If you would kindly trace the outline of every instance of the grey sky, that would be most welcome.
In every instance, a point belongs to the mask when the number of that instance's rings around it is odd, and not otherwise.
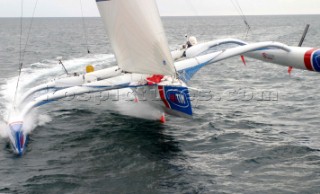
[[[176,16],[193,15],[238,15],[230,0],[157,0],[161,15],[165,16],[172,15]],[[319,0],[237,0],[241,5],[243,12],[247,15],[281,14],[320,14]],[[80,5],[80,0],[39,0],[38,6],[36,12],[36,17],[74,17],[81,16]],[[0,17],[16,17],[20,15],[20,0],[0,0]],[[96,7],[95,0],[82,0],[84,7],[84,16],[100,16]],[[33,7],[36,1],[37,0],[24,0],[25,3],[24,16],[31,16]]]

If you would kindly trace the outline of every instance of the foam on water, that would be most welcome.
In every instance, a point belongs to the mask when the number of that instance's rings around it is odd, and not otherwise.
[[[162,112],[156,109],[151,105],[142,101],[138,103],[133,102],[135,98],[131,89],[127,88],[123,89],[107,91],[103,92],[98,95],[93,95],[85,104],[98,105],[93,107],[96,109],[107,110],[119,113],[119,114],[149,120],[159,120],[162,114]],[[74,104],[77,102],[73,102]]]
[[[137,103],[128,102],[124,103],[119,103],[118,107],[118,111],[123,115],[125,115],[143,119],[152,120],[159,120],[162,114],[162,112],[156,109],[149,104],[141,102],[142,103]]]
[[[42,62],[38,62],[30,65],[22,70],[17,96],[17,97],[22,96],[25,91],[40,84],[55,78],[58,77],[64,76],[64,72],[62,68],[56,60],[45,60]],[[0,113],[0,137],[7,137],[7,123],[13,108],[13,101],[18,77],[16,76],[6,80],[5,83],[1,87],[0,95],[1,97],[0,107],[2,107],[2,111]],[[105,67],[110,65],[114,60],[114,56],[109,54],[101,54],[97,55],[90,55],[85,57],[69,59],[64,61],[63,62],[68,71],[74,72],[85,73],[85,67],[89,64],[93,65],[97,69],[101,69]],[[50,115],[38,115],[36,111],[32,111],[24,120],[24,128],[25,132],[30,133],[35,127],[43,125],[46,123],[51,121]]]

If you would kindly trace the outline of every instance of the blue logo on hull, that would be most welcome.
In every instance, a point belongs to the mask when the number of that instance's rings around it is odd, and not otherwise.
[[[174,110],[190,115],[192,115],[192,108],[190,100],[189,92],[187,87],[178,87],[170,86],[166,86],[164,87],[165,95],[166,99],[172,110]]]

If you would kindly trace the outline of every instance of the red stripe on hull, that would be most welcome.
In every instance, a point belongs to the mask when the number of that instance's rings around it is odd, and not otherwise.
[[[317,50],[318,49],[312,49],[308,50],[305,54],[304,59],[305,66],[307,70],[308,69],[310,71],[314,71],[314,69],[312,65],[312,59],[311,59],[313,52]]]
[[[170,108],[170,106],[165,97],[163,86],[158,86],[158,90],[159,90],[160,97],[164,103],[167,108]]]

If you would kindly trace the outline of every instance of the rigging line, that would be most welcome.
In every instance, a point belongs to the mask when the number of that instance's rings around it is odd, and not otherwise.
[[[20,45],[19,50],[19,65],[20,65],[22,57],[22,42],[23,26],[23,16],[24,4],[23,0],[21,0],[21,9],[20,24],[20,34],[19,47]]]
[[[236,0],[231,0],[231,1],[238,13],[242,18],[242,19],[246,21],[247,19],[238,1]]]
[[[235,8],[239,15],[244,21],[246,25],[248,24],[247,21],[247,19],[243,12],[243,11],[238,1],[236,0],[231,0],[232,3],[234,7]]]
[[[22,65],[22,42],[23,26],[23,14],[24,6],[24,2],[25,1],[21,0],[21,8],[20,25],[20,32],[19,49],[19,72],[18,79],[16,85],[16,87],[14,97],[12,105],[12,109],[14,110],[16,108],[15,105],[17,93],[17,89],[19,85],[20,78]],[[11,111],[10,110],[8,116],[7,120],[8,124],[10,122],[9,120],[11,115]]]
[[[193,7],[193,4],[191,0],[187,0],[187,2],[188,2],[190,6],[189,6],[192,10],[194,12],[195,16],[199,16],[197,9],[196,9],[194,5]]]
[[[36,0],[35,6],[34,7],[32,16],[30,24],[27,35],[27,38],[24,47],[24,49],[22,49],[22,43],[23,25],[23,18],[24,4],[23,0],[21,0],[21,9],[20,26],[20,49],[19,66],[19,71],[18,78],[15,90],[13,105],[14,110],[16,108],[15,106],[17,95],[22,70],[24,58],[26,51],[27,46],[29,41],[31,29],[32,29],[34,18],[35,12],[38,2],[38,0]],[[10,113],[9,116],[10,118]]]
[[[17,83],[15,91],[14,100],[14,105],[15,105],[17,93],[19,85],[21,73],[23,65],[24,58],[26,51],[27,46],[29,41],[31,29],[32,29],[34,18],[35,13],[38,2],[38,0],[36,0],[36,2],[33,11],[30,25],[28,30],[27,37],[23,50],[22,47],[22,41],[23,17],[23,4],[24,4],[23,0],[21,0],[21,14],[20,23],[21,27],[20,32],[20,52],[19,67],[19,71]]]
[[[85,24],[83,9],[82,0],[78,0],[80,1],[81,12],[82,18],[82,22],[84,34],[86,43],[87,51],[89,55],[90,53],[88,41],[88,35],[86,27],[86,22]]]
[[[21,0],[21,8],[20,25],[20,38],[19,47],[20,51],[19,60],[19,70],[18,79],[16,85],[14,97],[13,102],[13,107],[15,110],[15,105],[17,94],[17,90],[19,86],[20,77],[21,73],[22,65],[23,67],[22,58],[22,42],[23,26],[23,16],[24,6],[24,2],[25,1]]]
[[[184,0],[187,2],[185,3],[189,5],[189,7],[193,13],[194,14],[196,15],[194,16],[199,16],[199,14],[195,7],[196,6],[193,6],[192,0]],[[187,34],[185,36],[187,40],[185,41],[188,41],[188,37],[190,34],[190,30],[191,32],[190,27],[191,26],[193,25],[188,25],[187,30]]]
[[[244,21],[244,22],[248,29],[248,30],[247,34],[249,32],[251,28],[248,22],[247,18],[242,9],[238,0],[235,0],[239,9],[241,14],[242,14]]]
[[[242,17],[242,16],[239,9],[238,8],[233,0],[230,0],[230,1],[233,5],[235,9],[241,17]]]
[[[238,0],[233,0],[235,1],[237,6],[238,6],[238,10],[239,8],[241,15],[242,13],[243,18],[247,19],[246,18],[246,17],[242,9]]]
[[[251,29],[251,27],[248,22],[247,18],[244,13],[241,7],[239,2],[237,1],[239,0],[230,0],[232,3],[234,7],[240,16],[243,20],[243,21],[247,28],[246,33],[244,38],[246,39]]]
[[[22,57],[22,63],[24,60],[24,58],[28,44],[31,32],[31,30],[33,26],[34,19],[35,13],[38,3],[39,0],[36,0],[36,1],[33,11],[30,25],[28,30],[27,37],[23,52]]]

